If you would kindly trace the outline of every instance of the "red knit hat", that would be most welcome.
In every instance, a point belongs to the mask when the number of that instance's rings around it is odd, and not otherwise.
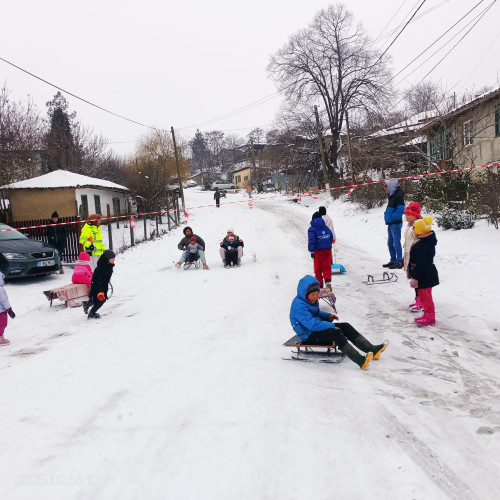
[[[404,214],[409,215],[411,215],[417,218],[421,218],[421,212],[420,214],[421,209],[419,203],[415,202],[410,202],[404,211]]]
[[[190,242],[192,243],[196,243],[196,237],[192,236],[191,238],[190,236]]]

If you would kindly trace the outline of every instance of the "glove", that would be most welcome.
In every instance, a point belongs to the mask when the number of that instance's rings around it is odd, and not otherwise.
[[[335,244],[336,243],[336,239],[333,239],[332,244]]]
[[[413,278],[410,281],[410,286],[413,288],[418,288],[418,280],[417,280]]]
[[[88,246],[87,249],[89,251],[93,252],[95,250],[95,246],[92,244]]]
[[[184,247],[183,246],[182,251],[186,251],[186,247]]]
[[[9,316],[13,319],[14,319],[16,315],[15,314],[13,310],[11,309],[13,308],[9,308],[8,310],[7,308],[7,312]]]
[[[315,255],[312,251],[311,253],[311,258],[314,259],[315,257]]]
[[[222,247],[223,246],[223,242],[220,242],[220,246]]]
[[[97,295],[97,299],[102,302],[105,301],[106,297],[105,298],[105,293],[103,292],[99,292]]]

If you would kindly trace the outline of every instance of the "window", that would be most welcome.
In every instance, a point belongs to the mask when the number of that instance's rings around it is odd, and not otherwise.
[[[242,180],[247,181],[248,180],[248,176],[244,176],[244,179]]]
[[[95,213],[102,215],[101,209],[101,205],[100,196],[98,195],[94,195]]]
[[[469,145],[473,144],[473,124],[472,120],[467,120],[469,121],[464,122],[463,126],[464,140],[464,145]]]
[[[450,133],[448,129],[442,126],[433,131],[429,136],[430,154],[432,160],[446,160],[450,159]]]
[[[500,137],[500,103],[497,103],[495,106],[495,137]]]
[[[88,207],[88,200],[87,195],[81,195],[80,215],[81,219],[87,219],[89,214]]]

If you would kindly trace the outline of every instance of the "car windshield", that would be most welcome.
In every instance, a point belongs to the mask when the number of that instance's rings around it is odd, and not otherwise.
[[[27,237],[18,231],[5,224],[0,224],[0,241],[9,240],[15,240],[26,239]]]

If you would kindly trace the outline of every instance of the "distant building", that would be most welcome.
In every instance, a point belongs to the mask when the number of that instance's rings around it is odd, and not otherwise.
[[[13,221],[17,221],[50,218],[51,213],[56,210],[60,217],[70,217],[79,216],[84,219],[94,212],[107,217],[108,212],[112,216],[136,213],[135,203],[131,198],[129,189],[109,181],[90,177],[63,170],[57,170],[44,175],[6,185],[2,188],[7,190]]]

